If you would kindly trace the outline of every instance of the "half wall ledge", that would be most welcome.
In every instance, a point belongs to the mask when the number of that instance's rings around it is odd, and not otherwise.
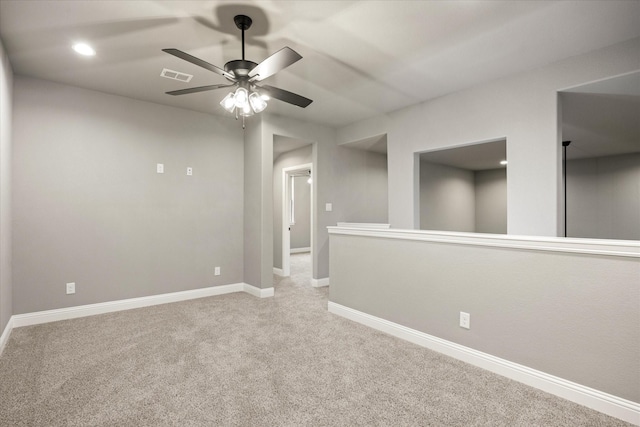
[[[329,291],[329,311],[440,352],[626,421],[640,425],[640,373],[637,362],[640,358],[640,242],[632,241],[502,235],[416,230],[382,229],[344,226],[329,228],[331,285]],[[470,313],[470,329],[459,326],[460,312]]]

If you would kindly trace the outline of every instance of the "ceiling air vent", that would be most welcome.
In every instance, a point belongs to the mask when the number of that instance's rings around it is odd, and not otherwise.
[[[167,78],[184,82],[188,82],[192,79],[193,75],[191,75],[168,69],[164,68],[161,73],[160,75],[163,77]]]

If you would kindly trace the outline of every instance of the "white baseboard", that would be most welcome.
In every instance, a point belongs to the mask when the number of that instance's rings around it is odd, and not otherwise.
[[[350,308],[330,301],[327,311],[416,344],[444,354],[547,392],[606,414],[640,426],[640,404],[603,392],[500,358],[388,321]]]
[[[290,250],[290,254],[303,253],[310,252],[312,248],[308,247],[304,247],[306,248],[291,248]]]
[[[163,294],[108,302],[50,310],[16,315],[12,316],[14,328],[82,317],[150,306],[193,299],[237,292],[246,292],[255,296],[264,297],[273,295],[273,288],[271,288],[271,295],[268,295],[268,289],[261,290],[244,283],[232,284]],[[253,290],[258,289],[258,293]]]
[[[273,273],[279,276],[284,276],[283,270],[279,268],[273,267]]]
[[[311,281],[312,286],[315,287],[322,287],[329,286],[330,282],[329,276],[325,278],[317,279],[312,278]]]
[[[273,297],[274,295],[274,287],[266,288],[258,288],[254,286],[244,283],[243,286],[243,291],[248,293],[256,297],[260,298]]]
[[[8,341],[9,337],[14,326],[13,323],[13,317],[14,316],[10,317],[8,322],[0,336],[0,354],[1,356],[5,346]]]

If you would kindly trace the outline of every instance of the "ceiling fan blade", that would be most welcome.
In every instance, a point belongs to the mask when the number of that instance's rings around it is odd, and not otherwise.
[[[166,92],[166,94],[173,95],[181,95],[194,93],[212,90],[228,87],[235,86],[235,84],[220,84],[216,85],[210,85],[190,88]]]
[[[297,94],[278,88],[271,86],[266,85],[259,87],[261,91],[271,97],[300,107],[305,108],[314,101],[312,100]]]
[[[281,70],[300,60],[303,57],[289,47],[285,47],[276,52],[260,63],[250,71],[248,75],[251,81],[261,81],[271,76]]]
[[[198,58],[177,49],[173,48],[161,49],[165,52],[184,60],[193,64],[201,67],[235,81],[236,80],[234,75],[218,67]]]

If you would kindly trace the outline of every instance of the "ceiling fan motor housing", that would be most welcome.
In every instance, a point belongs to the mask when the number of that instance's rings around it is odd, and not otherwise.
[[[237,79],[243,79],[248,78],[248,73],[259,64],[252,61],[244,60],[233,60],[226,63],[224,67],[225,71],[233,73]],[[234,80],[228,79],[232,81]]]

